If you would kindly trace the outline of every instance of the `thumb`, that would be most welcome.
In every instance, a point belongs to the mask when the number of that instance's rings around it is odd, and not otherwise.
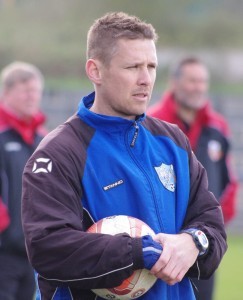
[[[153,237],[154,241],[155,241],[161,244],[162,245],[163,245],[165,238],[166,234],[162,233],[160,233],[154,236]]]

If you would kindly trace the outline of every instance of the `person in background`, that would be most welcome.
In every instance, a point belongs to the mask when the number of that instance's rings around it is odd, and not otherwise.
[[[38,291],[37,295],[41,300],[60,299],[90,300],[99,299],[91,290],[98,288],[110,288],[118,286],[136,270],[145,268],[155,275],[158,279],[151,289],[141,296],[141,300],[161,299],[174,300],[195,300],[189,276],[207,278],[218,266],[227,248],[221,208],[212,193],[208,191],[206,173],[192,152],[187,137],[175,126],[150,117],[146,117],[145,112],[150,99],[156,77],[157,59],[155,43],[158,35],[152,25],[121,12],[114,12],[97,19],[88,31],[86,72],[95,90],[81,100],[77,113],[45,137],[27,163],[23,174],[22,219],[29,258],[37,274]],[[86,232],[90,225],[105,217],[109,217],[115,215],[126,215],[138,218],[150,226],[157,234],[153,237],[146,235],[140,238],[133,238],[125,233],[114,235]]]
[[[1,198],[0,199],[0,234],[7,228],[10,222],[8,211],[6,206],[3,202]],[[1,238],[0,240],[0,245],[1,243]]]
[[[21,208],[22,174],[27,161],[45,134],[45,130],[42,126],[45,120],[44,116],[39,109],[43,88],[43,77],[39,70],[34,66],[30,64],[22,62],[14,62],[2,69],[1,76],[0,117],[0,197],[7,210],[10,221],[8,227],[6,223],[0,235],[0,299],[7,300],[32,300],[35,290],[34,274],[33,269],[29,263],[26,252],[25,243],[21,222]]]
[[[149,115],[177,125],[188,137],[193,150],[196,156],[205,168],[207,172],[209,183],[209,190],[212,191],[221,204],[226,225],[235,216],[235,210],[237,186],[237,181],[233,173],[230,158],[230,151],[229,130],[228,125],[224,117],[213,109],[208,95],[209,79],[209,72],[207,67],[201,60],[196,57],[185,57],[176,65],[171,74],[169,90],[165,92],[161,100],[148,108],[147,113]],[[213,299],[214,283],[214,274],[207,280],[193,280],[197,288],[196,294],[198,299],[203,300],[209,300]]]

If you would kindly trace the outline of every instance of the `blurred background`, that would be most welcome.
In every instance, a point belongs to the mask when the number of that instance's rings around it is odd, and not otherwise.
[[[227,229],[229,236],[229,249],[220,267],[217,282],[216,300],[243,300],[242,275],[243,265],[242,260],[243,238],[243,203],[242,199],[243,191],[243,100],[243,1],[239,0],[155,0],[151,1],[143,0],[42,0],[0,0],[0,70],[13,61],[19,60],[35,64],[42,72],[45,78],[45,90],[42,108],[48,117],[47,126],[50,131],[75,112],[80,98],[93,89],[85,74],[86,33],[94,20],[109,11],[124,11],[130,14],[134,14],[146,21],[152,23],[158,32],[159,38],[157,47],[158,51],[159,67],[152,102],[158,101],[166,88],[168,72],[172,65],[183,56],[188,54],[197,55],[208,64],[211,74],[211,81],[210,94],[216,109],[222,113],[228,121],[232,132],[232,142],[234,166],[241,184],[238,200],[237,216]]]

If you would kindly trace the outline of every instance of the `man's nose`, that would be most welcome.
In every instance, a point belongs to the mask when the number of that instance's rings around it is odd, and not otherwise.
[[[152,77],[148,68],[142,68],[139,74],[138,83],[140,85],[147,85],[151,84],[152,80]]]

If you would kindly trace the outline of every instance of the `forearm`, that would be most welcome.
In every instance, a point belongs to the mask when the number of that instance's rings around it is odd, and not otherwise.
[[[126,278],[130,276],[135,269],[142,268],[143,264],[142,255],[141,239],[131,239],[128,235],[124,234],[115,236],[88,233],[71,230],[67,228],[63,228],[47,235],[39,239],[34,239],[26,245],[29,250],[29,257],[33,266],[40,276],[57,284],[63,284],[67,283],[71,286],[78,288],[87,289],[103,287],[113,287],[118,285]]]

